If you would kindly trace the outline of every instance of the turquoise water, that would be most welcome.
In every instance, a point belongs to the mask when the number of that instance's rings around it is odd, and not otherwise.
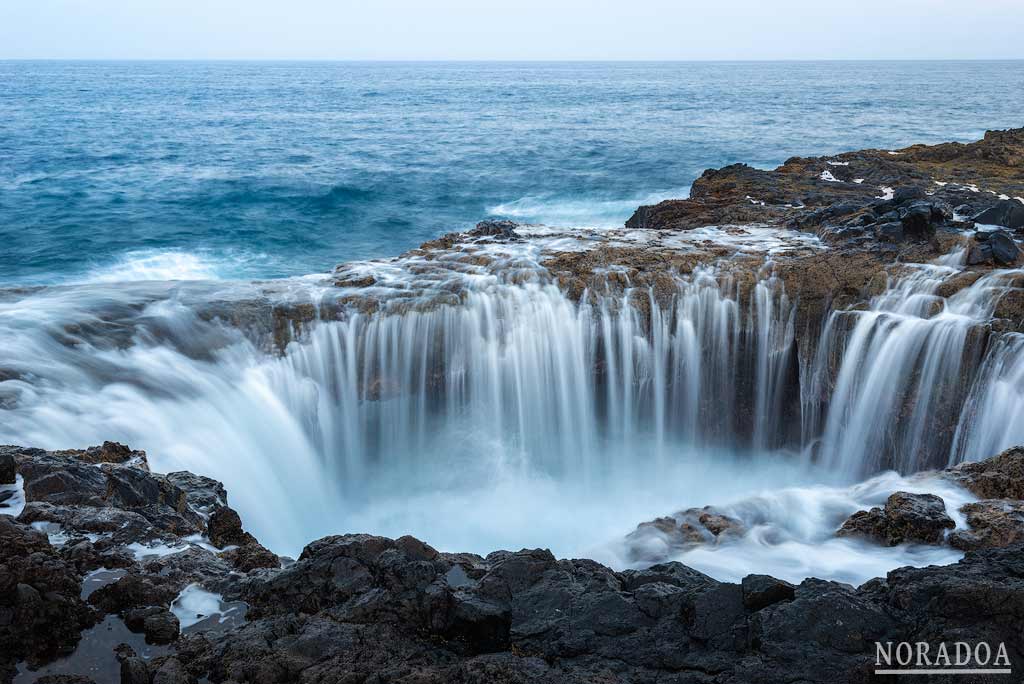
[[[397,254],[443,231],[462,229],[489,215],[561,225],[619,225],[639,203],[682,195],[704,168],[740,161],[770,168],[790,156],[828,153],[855,148],[978,138],[985,129],[1024,124],[1024,62],[622,63],[394,63],[0,62],[0,283],[56,282],[82,279],[265,278],[323,271],[344,260]]]

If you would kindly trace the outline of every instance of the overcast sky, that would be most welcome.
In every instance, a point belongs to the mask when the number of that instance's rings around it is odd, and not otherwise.
[[[426,59],[845,59],[1024,58],[1024,0],[366,0],[0,0],[0,58],[305,59],[419,60]]]

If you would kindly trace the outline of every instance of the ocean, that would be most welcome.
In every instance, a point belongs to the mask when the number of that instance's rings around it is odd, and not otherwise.
[[[771,168],[793,155],[821,155],[851,149],[977,139],[985,129],[1019,126],[1024,105],[1024,62],[559,63],[35,62],[0,62],[0,284],[179,279],[266,279],[325,271],[346,260],[396,255],[432,237],[492,216],[553,225],[610,226],[621,224],[639,204],[684,195],[702,169],[738,162]]]

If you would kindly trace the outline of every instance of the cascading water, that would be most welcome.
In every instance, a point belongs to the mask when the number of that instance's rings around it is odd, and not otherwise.
[[[906,473],[962,460],[984,458],[1016,443],[1013,433],[995,423],[1024,408],[1019,390],[1009,389],[998,409],[992,405],[994,392],[1013,384],[1015,370],[1008,356],[1015,336],[996,339],[986,358],[992,309],[1020,271],[994,271],[947,298],[937,293],[941,286],[961,270],[965,251],[961,248],[931,264],[911,264],[909,272],[891,282],[886,291],[874,298],[866,311],[835,311],[828,317],[806,391],[822,394],[821,383],[830,383],[828,408],[816,451],[829,466],[855,476],[890,468]],[[974,385],[969,402],[967,391]]]
[[[52,448],[78,447],[113,438],[147,450],[157,471],[188,469],[221,479],[257,536],[279,551],[294,553],[312,537],[349,530],[419,535],[445,549],[487,551],[500,547],[551,546],[562,554],[588,553],[642,521],[686,505],[725,504],[769,488],[828,481],[845,483],[889,465],[904,471],[940,459],[982,458],[1020,438],[1011,416],[1023,406],[1021,335],[1001,335],[981,362],[994,293],[1006,290],[1014,272],[996,272],[946,299],[937,290],[959,270],[955,259],[914,269],[873,300],[869,310],[831,314],[810,368],[797,369],[796,308],[771,261],[783,243],[771,233],[714,234],[719,245],[759,239],[763,254],[753,272],[734,269],[727,260],[671,277],[665,287],[630,282],[588,289],[578,299],[568,296],[539,265],[535,240],[486,247],[497,268],[420,258],[360,266],[376,278],[368,293],[335,290],[314,278],[279,281],[272,286],[238,283],[99,283],[1,293],[0,300],[0,441]],[[331,315],[307,323],[281,354],[269,353],[265,337],[275,302],[295,298]],[[852,513],[853,498],[842,493],[812,533],[781,544],[762,540],[779,559],[830,532],[837,516]],[[875,573],[911,559],[889,551],[864,567]],[[808,448],[813,440],[818,465],[778,454]],[[559,249],[577,249],[580,237],[552,236]],[[820,417],[809,410],[814,392],[829,398]],[[263,333],[247,333],[246,316],[264,322]],[[873,553],[843,543],[841,553]],[[947,426],[945,437],[933,432],[938,420]]]

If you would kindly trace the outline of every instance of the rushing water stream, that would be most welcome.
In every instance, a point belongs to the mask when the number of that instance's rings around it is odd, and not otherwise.
[[[549,546],[562,555],[589,554],[618,566],[629,562],[615,542],[643,520],[689,506],[717,504],[746,521],[753,532],[731,548],[697,549],[683,560],[727,578],[758,570],[796,579],[813,573],[857,582],[904,563],[950,562],[957,554],[947,549],[878,548],[831,537],[842,518],[900,488],[942,492],[953,509],[969,497],[948,485],[889,474],[851,486],[890,467],[903,473],[989,455],[1023,440],[1024,338],[1016,334],[986,334],[995,299],[1021,271],[990,273],[948,299],[936,294],[941,284],[961,270],[962,252],[934,264],[912,267],[861,311],[836,311],[827,319],[819,347],[799,369],[794,328],[795,305],[766,259],[746,297],[729,271],[706,265],[678,278],[668,302],[635,288],[575,302],[541,273],[515,280],[481,273],[460,274],[458,302],[415,306],[401,296],[372,309],[350,303],[338,319],[310,323],[282,355],[271,353],[264,337],[212,319],[210,312],[258,310],[269,296],[263,285],[230,282],[87,284],[0,292],[0,441],[60,449],[115,439],[149,451],[155,470],[188,469],[222,479],[249,526],[270,546],[291,554],[315,536],[343,531],[416,534],[445,549],[485,552],[503,546]],[[273,282],[273,297],[286,300],[299,294],[317,303],[330,292],[319,277]],[[415,265],[374,264],[381,282],[402,282],[396,293],[419,297]],[[815,414],[805,395],[825,391],[830,398],[827,410]]]

